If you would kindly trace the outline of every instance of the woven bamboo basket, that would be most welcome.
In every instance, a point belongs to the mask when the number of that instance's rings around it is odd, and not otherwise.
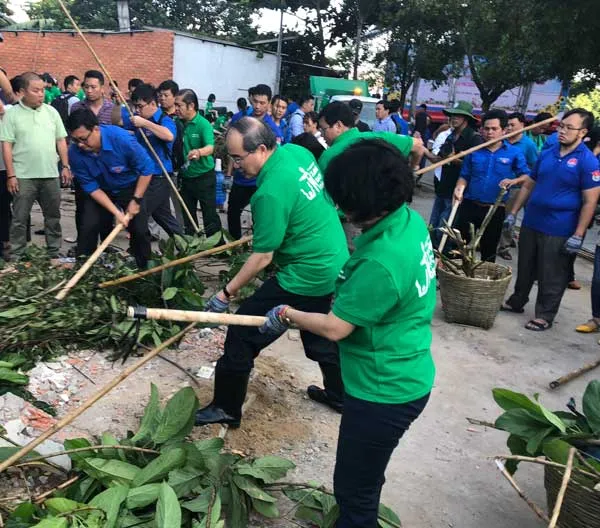
[[[499,264],[485,262],[475,270],[476,277],[472,278],[461,275],[457,275],[439,266],[437,275],[439,283],[445,320],[450,323],[459,323],[488,329],[492,327],[505,295],[512,276],[511,268]]]
[[[557,524],[562,528],[600,528],[600,492],[593,490],[593,484],[583,476],[574,472],[571,476],[566,491]],[[553,511],[555,503],[563,478],[563,469],[545,466],[544,473],[544,480],[549,511]]]

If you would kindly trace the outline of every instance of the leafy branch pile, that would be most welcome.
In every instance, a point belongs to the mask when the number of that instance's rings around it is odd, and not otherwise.
[[[9,392],[20,397],[49,414],[53,416],[56,414],[54,408],[45,402],[38,400],[25,388],[29,382],[29,377],[19,371],[27,362],[27,360],[14,354],[2,355],[3,358],[0,362],[0,397]]]
[[[539,394],[534,394],[534,401],[523,394],[504,389],[497,388],[493,390],[493,396],[497,404],[505,411],[495,422],[495,427],[509,433],[507,445],[513,455],[532,457],[545,456],[550,460],[565,465],[570,447],[576,447],[585,458],[586,463],[600,474],[600,451],[597,444],[600,437],[600,380],[594,380],[588,384],[582,399],[582,412],[578,411],[572,398],[568,405],[569,411],[549,411],[539,401]],[[514,473],[517,468],[518,461],[508,460],[506,466],[509,472]]]
[[[99,283],[134,273],[133,265],[118,255],[104,254],[100,263],[96,263],[63,301],[53,299],[60,286],[72,276],[73,270],[52,266],[42,249],[33,247],[29,249],[28,262],[16,264],[16,272],[4,274],[0,283],[0,354],[15,353],[31,361],[48,358],[69,348],[122,348],[125,336],[134,324],[126,319],[126,305],[137,304],[183,309],[202,309],[204,286],[194,270],[193,263],[184,264],[147,277],[126,283],[118,287],[99,289]],[[207,239],[177,236],[162,244],[161,256],[157,256],[148,264],[152,266],[197,253],[214,246],[220,235]],[[159,343],[181,330],[177,324],[145,320],[130,337],[128,345]]]
[[[107,432],[99,439],[100,445],[92,445],[85,439],[66,440],[64,445],[72,460],[80,479],[40,504],[29,502],[18,504],[5,524],[6,528],[159,528],[200,528],[247,527],[251,514],[276,519],[280,514],[274,492],[284,492],[296,505],[296,518],[309,520],[321,528],[332,528],[338,516],[338,508],[332,495],[315,484],[293,484],[277,482],[295,467],[291,461],[278,457],[245,458],[238,454],[223,452],[224,441],[219,438],[196,441],[185,440],[191,431],[198,400],[190,387],[178,391],[161,409],[157,387],[152,385],[150,398],[137,433],[129,433],[126,439],[118,440]],[[400,520],[390,509],[381,505],[379,527],[394,528],[400,526]]]

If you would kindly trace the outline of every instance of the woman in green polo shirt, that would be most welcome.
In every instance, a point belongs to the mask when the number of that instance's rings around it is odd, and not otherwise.
[[[344,408],[340,427],[333,489],[341,512],[336,528],[376,528],[378,507],[386,467],[399,439],[424,409],[433,385],[435,369],[430,350],[431,338],[430,326],[436,302],[435,260],[426,225],[420,215],[408,207],[414,185],[412,173],[406,160],[396,149],[380,139],[359,141],[332,160],[325,175],[325,188],[337,205],[351,221],[361,227],[363,232],[355,241],[356,249],[344,267],[337,281],[334,304],[329,314],[303,312],[282,304],[267,313],[267,322],[260,331],[281,334],[292,325],[338,342],[345,393]]]

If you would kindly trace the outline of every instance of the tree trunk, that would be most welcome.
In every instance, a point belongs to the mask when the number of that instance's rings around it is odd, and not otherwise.
[[[316,12],[317,18],[318,36],[319,52],[320,57],[319,58],[320,63],[318,64],[321,66],[326,66],[325,53],[325,43],[323,23],[321,11],[321,0],[316,0],[315,5]]]
[[[359,0],[355,0],[356,18],[356,31],[354,47],[353,74],[353,78],[355,81],[358,77],[358,67],[360,60],[360,50],[362,38],[363,23],[363,19],[362,12],[360,8]]]

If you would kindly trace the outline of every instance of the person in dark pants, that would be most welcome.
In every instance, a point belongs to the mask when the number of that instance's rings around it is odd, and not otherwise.
[[[273,261],[280,267],[277,275],[264,283],[252,296],[241,303],[236,314],[261,315],[277,305],[284,303],[325,314],[329,311],[336,278],[348,256],[343,230],[335,209],[324,193],[322,175],[311,153],[302,147],[292,144],[278,147],[275,135],[266,124],[254,118],[246,117],[233,124],[227,134],[227,148],[235,166],[239,167],[249,178],[256,178],[257,190],[251,201],[254,223],[253,252],[236,276],[219,292],[210,299],[206,306],[208,311],[225,312],[231,299],[244,286]],[[224,354],[216,364],[213,401],[196,413],[196,424],[225,423],[239,428],[250,373],[255,359],[263,349],[280,337],[260,333],[257,327],[229,326],[225,342]],[[307,357],[318,362],[323,375],[324,387],[310,386],[307,391],[310,398],[341,412],[343,405],[343,389],[336,343],[310,332],[302,331],[301,336]]]
[[[139,268],[145,268],[150,257],[151,245],[147,214],[144,201],[144,196],[152,178],[153,164],[146,151],[131,134],[119,127],[111,125],[100,125],[96,116],[89,109],[82,109],[73,112],[68,118],[67,126],[71,139],[69,150],[69,158],[73,172],[82,189],[87,195],[77,246],[77,255],[89,255],[96,249],[99,232],[110,220],[112,214],[116,221],[124,225],[131,234],[131,248]]]
[[[354,143],[331,161],[325,175],[325,186],[329,195],[346,216],[362,228],[362,233],[355,241],[356,249],[345,265],[337,281],[333,306],[328,313],[308,313],[295,304],[278,306],[267,312],[267,321],[261,330],[269,335],[279,335],[292,325],[338,343],[345,392],[343,413],[340,426],[334,477],[334,492],[340,513],[336,528],[376,528],[379,502],[387,465],[400,439],[426,406],[434,382],[435,368],[430,349],[432,337],[431,324],[436,302],[436,263],[427,226],[419,214],[408,207],[414,186],[413,176],[405,157],[390,144],[379,139],[369,139]]]
[[[197,208],[199,203],[202,213],[204,232],[208,238],[221,229],[221,222],[216,207],[216,178],[214,169],[215,163],[213,156],[214,148],[214,135],[212,127],[208,121],[198,113],[198,98],[193,90],[185,89],[179,91],[175,99],[175,106],[178,118],[184,123],[183,142],[183,153],[186,161],[179,174],[181,181],[181,193],[185,204],[197,224]],[[184,213],[185,232],[189,235],[195,234],[195,229],[189,220],[188,216]]]
[[[173,171],[172,152],[177,133],[177,127],[174,121],[159,108],[157,91],[150,84],[141,84],[132,92],[131,99],[136,115],[131,118],[125,108],[122,109],[122,119],[124,128],[128,130],[134,130],[137,139],[141,146],[146,149],[153,163],[152,179],[145,195],[145,206],[147,212],[166,233],[170,237],[176,234],[183,235],[183,228],[171,213],[170,204],[170,195],[171,187],[162,170],[161,166],[150,151],[141,135],[145,134],[165,169],[173,178]]]
[[[585,109],[577,108],[566,112],[558,128],[558,143],[542,151],[531,176],[526,178],[513,207],[507,214],[504,224],[508,230],[514,226],[516,215],[523,205],[527,204],[520,232],[518,272],[514,293],[502,306],[502,310],[522,313],[534,281],[538,279],[538,292],[534,317],[524,327],[533,331],[544,331],[552,326],[569,279],[572,255],[581,249],[585,233],[594,215],[600,192],[600,165],[593,153],[584,145],[583,139],[594,124],[594,116]]]
[[[501,187],[506,188],[522,183],[530,172],[522,151],[504,141],[499,141],[491,145],[466,156],[454,192],[454,199],[461,204],[457,214],[457,226],[464,240],[470,242],[470,223],[478,230],[486,215],[496,200]],[[503,199],[502,206],[497,208],[481,238],[480,247],[482,261],[495,262],[497,249],[502,232],[505,213],[504,205],[509,197],[507,193]],[[483,138],[486,142],[500,138],[507,123],[507,114],[502,110],[490,110],[482,119]]]
[[[9,242],[9,235],[12,216],[11,209],[11,195],[8,191],[7,186],[7,170],[0,170],[0,258],[4,258],[4,245]],[[2,164],[2,158],[0,155],[0,164]]]

